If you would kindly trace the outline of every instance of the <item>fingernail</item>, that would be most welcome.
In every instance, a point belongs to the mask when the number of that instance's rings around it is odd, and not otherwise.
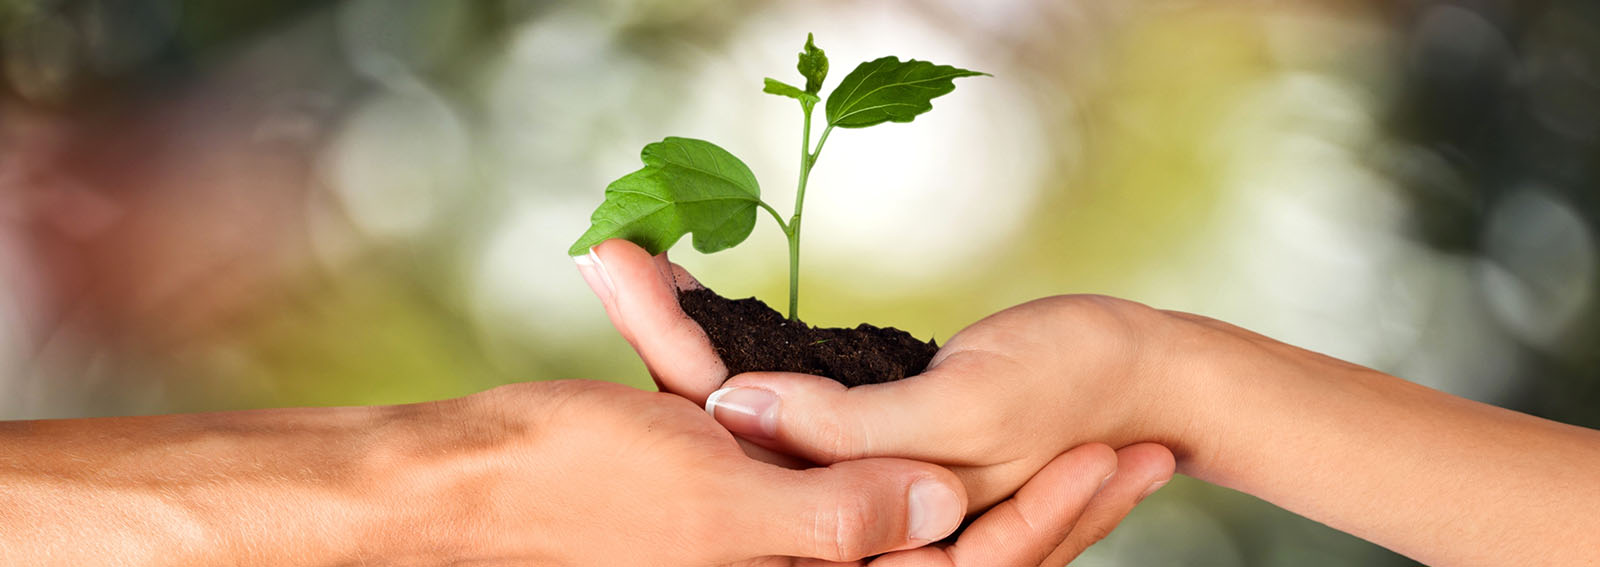
[[[1115,475],[1115,471],[1105,476],[1097,489],[1097,493],[1103,489]]]
[[[706,409],[714,418],[731,432],[749,437],[753,436],[775,440],[779,399],[775,393],[765,390],[750,388],[724,388],[712,393],[707,399]]]
[[[960,523],[963,513],[960,500],[952,489],[933,479],[924,479],[918,481],[911,486],[908,497],[908,539],[914,542],[923,543],[939,540],[953,532]]]
[[[1143,500],[1170,482],[1167,480],[1161,480],[1153,483],[1140,495],[1140,500]]]
[[[603,299],[611,299],[614,294],[614,285],[603,263],[592,247],[587,255],[572,257],[586,283],[590,286],[593,292]]]

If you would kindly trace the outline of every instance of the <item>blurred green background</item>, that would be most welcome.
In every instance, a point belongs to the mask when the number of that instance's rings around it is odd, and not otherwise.
[[[794,55],[810,31],[833,60],[833,84],[857,62],[892,53],[987,71],[995,78],[967,80],[916,123],[837,133],[810,183],[802,312],[814,324],[887,323],[942,340],[987,313],[1043,295],[1096,291],[1209,315],[1446,391],[1580,425],[1600,427],[1600,308],[1595,235],[1600,198],[1600,5],[1586,1],[832,1],[714,2],[709,0],[369,1],[0,0],[0,419],[181,412],[292,405],[386,404],[459,396],[511,381],[595,377],[650,388],[650,380],[564,256],[609,181],[638,167],[638,149],[669,134],[711,139],[744,159],[762,180],[769,202],[792,202],[798,120],[792,102],[760,93],[762,76],[793,79]],[[1180,479],[1147,502],[1077,565],[1402,565],[1407,560],[1235,492]],[[681,246],[674,257],[724,295],[785,302],[786,256],[780,232],[762,219],[749,245],[708,257]]]

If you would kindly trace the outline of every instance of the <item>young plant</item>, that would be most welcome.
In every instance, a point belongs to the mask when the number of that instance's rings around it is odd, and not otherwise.
[[[907,122],[932,109],[931,100],[954,91],[954,79],[988,74],[915,60],[901,61],[892,55],[860,64],[829,94],[825,104],[826,125],[813,148],[811,133],[813,110],[823,100],[819,95],[829,68],[828,58],[809,35],[796,67],[805,81],[805,89],[766,77],[763,92],[798,100],[803,116],[799,176],[793,213],[787,221],[770,205],[761,200],[758,181],[744,163],[722,148],[703,140],[673,137],[646,146],[642,153],[643,168],[614,181],[605,189],[605,200],[591,216],[592,226],[570,247],[569,254],[578,255],[609,238],[627,238],[655,255],[667,250],[684,235],[691,233],[694,249],[710,254],[735,246],[746,239],[754,227],[757,207],[769,213],[788,239],[790,276],[788,319],[798,320],[799,263],[803,207],[808,179],[831,132],[836,128],[864,128],[888,122]]]

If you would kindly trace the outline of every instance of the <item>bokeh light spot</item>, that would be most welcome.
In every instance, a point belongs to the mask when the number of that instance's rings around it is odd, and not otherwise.
[[[468,140],[464,127],[451,109],[442,100],[427,92],[412,92],[404,94],[384,94],[366,102],[348,121],[334,143],[326,170],[328,179],[354,224],[370,236],[382,239],[413,235],[426,228],[442,206],[460,192],[467,160]]]
[[[1596,273],[1596,245],[1593,231],[1569,205],[1542,191],[1524,188],[1511,194],[1494,206],[1484,236],[1485,256],[1479,263],[1479,276],[1493,312],[1504,324],[1522,339],[1536,346],[1552,349],[1561,346],[1567,331],[1580,315],[1589,308],[1597,288]]]

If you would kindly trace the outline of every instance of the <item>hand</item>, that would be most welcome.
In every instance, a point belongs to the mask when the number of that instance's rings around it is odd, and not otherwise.
[[[899,459],[867,459],[799,472],[753,460],[742,453],[733,437],[699,408],[678,397],[589,380],[509,385],[458,401],[424,404],[399,411],[406,444],[396,470],[418,470],[429,485],[418,489],[434,497],[421,499],[418,511],[459,508],[464,516],[449,524],[453,532],[482,539],[450,547],[488,553],[475,559],[594,565],[669,565],[788,564],[788,556],[844,561],[920,546],[950,534],[960,521],[966,497],[952,474],[937,466]]]
[[[868,458],[799,472],[756,461],[742,454],[732,436],[699,408],[677,396],[640,391],[609,383],[575,381],[508,386],[456,402],[420,405],[403,411],[405,428],[416,433],[396,437],[423,440],[405,451],[423,457],[421,477],[451,479],[443,493],[425,502],[423,511],[458,502],[470,513],[456,532],[491,537],[456,548],[504,551],[487,559],[535,559],[554,564],[631,565],[768,565],[813,564],[792,557],[851,562],[873,555],[918,547],[948,535],[958,526],[966,506],[964,492],[952,474],[938,466],[898,459]],[[873,565],[982,564],[1038,562],[1075,523],[1079,512],[1116,468],[1116,455],[1104,445],[1086,445],[1055,457],[1017,496],[974,522],[954,546],[888,553]],[[451,476],[459,470],[473,471],[466,479]],[[966,558],[984,551],[983,561]],[[403,469],[417,466],[401,458]]]
[[[847,389],[828,379],[795,374],[751,373],[729,379],[711,407],[724,426],[756,444],[821,463],[836,463],[869,456],[896,456],[950,465],[972,496],[969,511],[983,510],[1014,492],[1064,450],[1097,440],[1120,446],[1118,473],[1094,502],[1065,548],[1080,550],[1110,531],[1140,499],[1169,480],[1175,464],[1170,450],[1138,441],[1162,440],[1160,424],[1136,419],[1137,406],[1152,406],[1164,396],[1154,387],[1136,386],[1131,379],[1143,354],[1119,345],[1117,332],[1133,333],[1119,303],[1102,297],[1040,301],[996,315],[952,338],[925,374],[899,382]],[[676,292],[699,285],[688,273],[662,256],[653,258],[633,244],[615,239],[599,245],[590,257],[577,259],[581,272],[600,297],[613,324],[637,350],[661,388],[702,403],[722,386],[727,374],[701,329],[678,308]]]
[[[909,458],[948,465],[963,481],[973,510],[999,498],[1059,449],[1093,439],[1115,446],[1149,440],[1171,448],[1186,475],[1238,490],[1429,564],[1586,564],[1600,540],[1594,508],[1600,501],[1591,473],[1600,467],[1600,431],[1556,423],[1435,391],[1377,371],[1301,349],[1220,321],[1099,296],[1066,296],[1038,300],[1000,312],[953,336],[926,373],[902,381],[847,390],[820,377],[757,372],[731,378],[711,405],[719,421],[745,438],[825,464],[867,455]],[[602,264],[612,287],[600,288],[609,312],[666,389],[694,398],[711,397],[720,377],[707,341],[671,300],[673,284],[685,281],[681,270],[626,243],[604,242],[584,269],[589,280]],[[1172,469],[1172,454],[1163,452],[1160,468],[1125,457],[1100,499],[1127,506],[1109,496],[1118,482],[1147,482],[1129,495],[1159,487]],[[1114,512],[1094,519],[1090,509],[1073,532],[1093,524],[1101,534],[1122,517]]]
[[[755,372],[733,377],[708,398],[707,408],[729,430],[760,446],[826,464],[873,456],[892,456],[932,462],[951,467],[967,485],[974,510],[983,509],[1009,494],[1058,452],[1087,442],[1102,442],[1118,448],[1145,441],[1181,447],[1177,435],[1183,415],[1168,411],[1165,402],[1177,392],[1162,392],[1150,378],[1160,373],[1159,356],[1126,337],[1147,333],[1137,305],[1108,298],[1079,296],[1038,300],[999,312],[953,335],[922,374],[902,381],[852,388],[819,377],[793,373]],[[1164,472],[1149,482],[1165,482]]]
[[[938,466],[897,459],[867,459],[799,472],[751,460],[709,415],[680,397],[596,382],[572,381],[507,386],[461,399],[391,407],[308,408],[161,416],[0,423],[0,565],[164,564],[293,565],[331,564],[814,565],[883,553],[882,564],[1022,564],[1040,557],[1078,520],[1078,512],[1116,465],[1105,446],[1085,446],[1056,457],[1019,495],[972,524],[955,546],[911,549],[952,533],[961,519],[966,497],[952,474]]]

